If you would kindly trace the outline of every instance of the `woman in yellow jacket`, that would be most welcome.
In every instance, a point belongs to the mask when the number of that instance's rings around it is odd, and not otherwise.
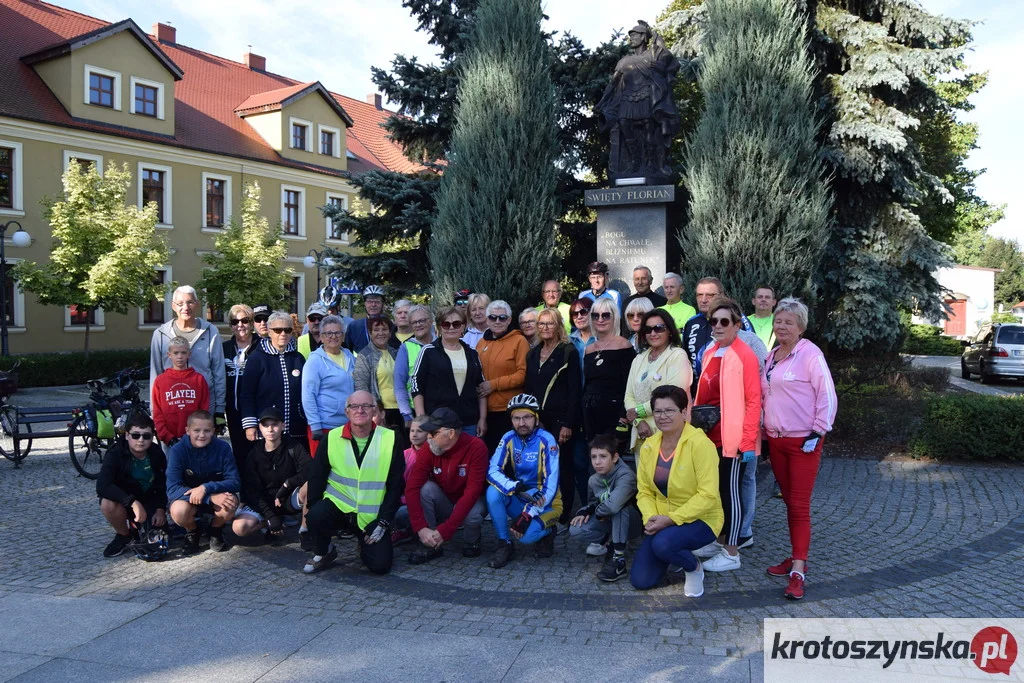
[[[632,564],[630,578],[635,589],[646,590],[658,584],[671,564],[681,567],[685,574],[684,594],[689,598],[703,595],[704,571],[692,551],[710,543],[722,529],[724,518],[719,492],[717,451],[714,445],[701,430],[695,428],[687,422],[687,392],[678,386],[663,385],[653,390],[651,400],[657,431],[642,444],[637,463],[637,503],[643,518],[645,535]]]

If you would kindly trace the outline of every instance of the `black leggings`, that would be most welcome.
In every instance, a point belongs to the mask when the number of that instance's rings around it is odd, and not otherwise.
[[[373,544],[365,544],[364,533],[359,530],[352,513],[343,513],[330,499],[323,498],[308,509],[306,519],[307,527],[313,536],[315,554],[323,556],[327,553],[332,537],[337,530],[348,529],[355,533],[358,540],[360,556],[363,563],[374,574],[386,574],[391,570],[393,559],[393,549],[390,533],[385,533],[381,540]]]
[[[724,545],[737,545],[742,521],[742,504],[740,484],[749,463],[742,462],[739,457],[733,458],[723,457],[719,448],[719,489],[724,515],[724,523],[721,534],[725,537]]]

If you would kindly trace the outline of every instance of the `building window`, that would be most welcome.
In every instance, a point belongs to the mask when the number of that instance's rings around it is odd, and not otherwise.
[[[160,325],[167,321],[165,297],[151,300],[147,308],[143,309],[143,319],[142,323],[148,325]],[[166,285],[166,272],[162,270],[155,270],[153,274],[153,285]]]
[[[4,284],[5,292],[5,301],[6,307],[3,313],[7,327],[16,327],[15,306],[16,289],[14,280],[8,271]]]
[[[292,277],[290,284],[285,286],[289,296],[288,301],[288,312],[294,314],[298,315],[300,311],[300,305],[299,298],[302,287],[303,280],[300,276]]]
[[[349,233],[346,231],[341,231],[339,227],[336,227],[334,222],[331,218],[326,218],[326,239],[332,241],[349,242]],[[342,209],[347,209],[348,201],[345,195],[327,193],[326,197],[327,204],[333,207],[338,207]]]
[[[172,169],[168,167],[141,162],[138,166],[138,187],[139,207],[143,209],[150,201],[157,204],[157,224],[165,229],[169,229],[172,224]]]
[[[114,78],[102,74],[92,73],[90,76],[90,87],[89,92],[90,104],[114,109]]]
[[[134,113],[152,117],[157,117],[158,95],[158,90],[151,86],[140,84],[135,84],[135,92]]]
[[[334,155],[334,133],[330,131],[321,130],[321,154],[332,156]]]
[[[225,180],[218,178],[207,178],[206,183],[206,227],[223,227],[225,222],[224,205]]]
[[[308,128],[307,126],[300,124],[292,124],[292,148],[306,150]]]
[[[9,209],[14,208],[15,158],[15,149],[6,147],[0,147],[0,207]]]
[[[87,172],[90,168],[96,168],[101,178],[103,174],[103,156],[88,153],[68,150],[64,150],[63,154],[65,171],[69,168],[76,167],[83,173]]]
[[[92,326],[97,325],[97,309],[93,308],[89,309],[82,308],[75,304],[73,304],[68,307],[70,318],[70,326],[84,326],[88,324]]]
[[[303,188],[290,186],[282,186],[282,211],[281,218],[282,230],[285,236],[305,236],[304,193]]]

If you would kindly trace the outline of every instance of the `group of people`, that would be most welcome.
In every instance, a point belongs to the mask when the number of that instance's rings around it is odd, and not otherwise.
[[[612,582],[628,575],[636,589],[653,588],[670,570],[684,573],[686,596],[702,595],[704,572],[740,569],[740,549],[753,545],[754,472],[759,454],[766,451],[788,512],[791,556],[766,571],[787,578],[786,597],[803,598],[810,534],[810,500],[824,441],[837,412],[834,387],[821,350],[805,338],[808,310],[798,299],[777,300],[771,286],[756,288],[748,318],[715,277],[698,280],[694,308],[684,301],[683,278],[669,272],[658,295],[648,268],[639,265],[632,275],[636,292],[624,299],[608,285],[605,263],[588,267],[589,288],[567,303],[557,280],[543,283],[540,304],[516,314],[507,302],[464,289],[437,312],[402,299],[387,311],[384,289],[372,285],[363,291],[366,318],[347,319],[330,300],[309,306],[301,332],[294,317],[264,305],[235,305],[228,311],[232,337],[223,342],[214,326],[196,316],[199,298],[190,286],[173,292],[175,318],[154,332],[151,357],[152,419],[139,415],[107,455],[97,486],[102,511],[117,534],[104,553],[117,556],[131,543],[131,524],[164,525],[168,518],[185,532],[185,553],[198,552],[202,519],[213,550],[226,550],[225,525],[238,537],[261,533],[274,542],[291,518],[310,557],[303,570],[312,574],[334,563],[340,540],[355,537],[363,564],[375,574],[391,570],[395,544],[417,540],[410,564],[431,562],[461,528],[463,556],[478,557],[487,515],[499,542],[489,566],[505,567],[520,546],[533,546],[536,557],[550,557],[560,530],[587,543],[586,553],[605,557],[598,578]],[[639,539],[630,568],[626,550]],[[231,444],[215,437],[227,428]]]

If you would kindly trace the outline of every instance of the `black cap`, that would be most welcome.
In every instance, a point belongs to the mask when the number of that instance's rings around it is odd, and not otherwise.
[[[259,304],[253,307],[253,313],[254,317],[263,315],[264,316],[269,316],[272,310],[269,304]]]
[[[604,262],[596,261],[589,264],[587,270],[587,274],[597,273],[608,274],[608,266]]]
[[[429,433],[441,428],[452,428],[458,430],[462,430],[462,421],[456,412],[449,408],[442,407],[436,409],[420,427],[424,431]]]
[[[261,424],[265,420],[271,419],[280,422],[284,422],[284,416],[281,410],[275,406],[269,406],[260,413],[258,420]]]

